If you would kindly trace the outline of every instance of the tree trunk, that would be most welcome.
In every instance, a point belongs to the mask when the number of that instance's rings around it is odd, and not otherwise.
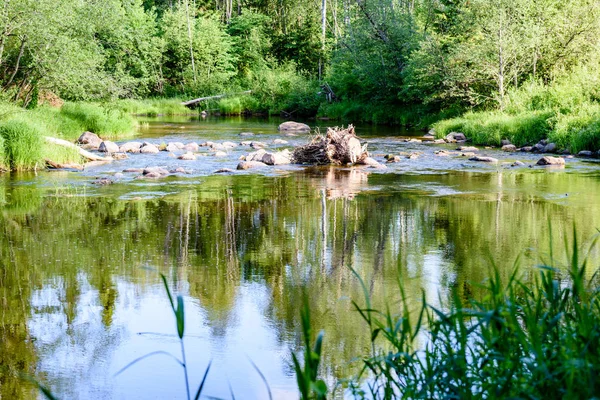
[[[4,85],[4,89],[7,89],[12,83],[18,71],[20,66],[20,62],[23,55],[26,42],[26,37],[23,37],[20,48],[18,56],[16,61],[15,68],[9,79],[9,81]]]
[[[43,137],[49,143],[57,145],[68,148],[71,148],[77,150],[81,156],[89,160],[94,161],[113,161],[113,157],[105,157],[99,156],[87,151],[72,143],[65,140],[51,137]]]
[[[193,76],[194,82],[195,84],[197,81],[197,76],[196,72],[194,56],[193,51],[193,41],[191,27],[190,23],[189,6],[189,0],[185,0],[186,10],[187,27],[188,33],[191,62],[193,72]]]

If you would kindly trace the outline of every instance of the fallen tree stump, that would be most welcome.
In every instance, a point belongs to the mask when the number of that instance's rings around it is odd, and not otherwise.
[[[318,135],[312,139],[310,143],[296,148],[293,153],[293,161],[299,164],[322,165],[327,165],[332,164],[337,165],[354,164],[359,162],[368,157],[366,146],[361,146],[359,139],[355,134],[354,126],[350,125],[345,129],[341,128],[327,128],[327,135]]]

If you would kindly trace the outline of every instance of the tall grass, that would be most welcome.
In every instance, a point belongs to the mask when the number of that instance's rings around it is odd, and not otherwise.
[[[91,131],[106,139],[115,138],[134,133],[136,126],[135,120],[129,115],[119,110],[104,108],[96,104],[86,103],[67,103],[61,107],[60,113],[65,116],[79,122],[84,130]]]
[[[463,132],[475,144],[486,145],[499,145],[503,139],[507,139],[519,147],[528,144],[534,144],[548,136],[552,130],[549,120],[551,113],[542,111],[531,111],[514,115],[497,112],[470,112],[461,117],[438,122],[433,125],[434,129],[439,137],[443,137],[452,132]]]
[[[118,110],[130,114],[151,116],[168,115],[196,115],[197,112],[189,109],[181,104],[182,100],[178,98],[170,98],[168,99],[145,99],[141,100],[137,99],[122,99],[106,105],[106,107]]]
[[[20,171],[43,166],[43,151],[42,153],[43,140],[41,132],[34,126],[23,121],[14,120],[0,124],[0,135],[3,139],[4,158],[12,170]]]
[[[10,165],[5,154],[5,142],[4,138],[0,135],[0,172],[10,169]]]

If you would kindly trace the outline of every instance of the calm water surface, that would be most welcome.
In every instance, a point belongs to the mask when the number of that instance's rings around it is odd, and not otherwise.
[[[185,399],[182,369],[166,355],[145,359],[115,378],[116,373],[135,358],[160,349],[181,356],[175,324],[158,272],[166,274],[176,292],[185,295],[187,356],[192,386],[198,385],[210,360],[214,360],[204,392],[208,396],[229,398],[229,384],[240,399],[266,398],[267,392],[250,359],[262,370],[276,399],[298,398],[290,353],[301,349],[299,308],[304,291],[311,301],[315,328],[325,329],[324,374],[331,385],[356,371],[351,359],[366,352],[368,340],[361,317],[352,309],[351,300],[362,301],[361,288],[350,267],[363,277],[376,305],[398,306],[398,276],[415,302],[424,290],[433,304],[455,289],[468,298],[487,275],[491,257],[506,274],[519,256],[524,266],[534,266],[548,251],[551,235],[555,243],[555,257],[564,260],[563,242],[570,242],[573,223],[585,243],[600,229],[600,174],[596,163],[571,160],[561,170],[476,164],[461,157],[435,157],[433,151],[450,147],[401,142],[400,136],[410,133],[388,128],[357,128],[377,159],[386,153],[419,152],[422,157],[390,165],[387,170],[287,166],[228,174],[212,174],[218,168],[233,168],[249,148],[237,147],[224,158],[216,158],[205,148],[197,161],[179,161],[165,154],[135,156],[81,172],[45,172],[34,175],[0,174],[0,399],[36,398],[37,392],[15,376],[20,371],[41,377],[60,399]],[[282,137],[291,143],[271,147],[284,148],[306,142],[308,135],[287,138],[277,133],[277,120],[222,119],[203,121],[180,119],[150,120],[137,136],[155,143],[178,141],[240,141],[243,130],[256,133],[251,139],[268,143]],[[152,181],[135,179],[136,174],[125,174],[112,185],[99,187],[90,183],[97,177],[109,177],[131,166],[185,167],[190,173]],[[485,150],[502,161],[535,163],[535,155],[512,156]]]

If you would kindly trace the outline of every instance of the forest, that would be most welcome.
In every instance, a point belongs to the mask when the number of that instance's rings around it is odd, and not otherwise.
[[[420,128],[434,127],[440,135],[457,129],[477,136],[475,142],[497,144],[505,137],[520,145],[548,137],[561,148],[599,150],[600,113],[598,76],[599,64],[600,3],[596,0],[569,2],[554,0],[377,0],[108,0],[102,1],[4,0],[0,16],[0,100],[31,108],[57,97],[69,101],[111,102],[116,99],[190,98],[251,90],[251,95],[225,97],[212,107],[224,114],[283,114],[297,118],[318,116],[346,121],[410,125]],[[139,103],[129,101],[121,104],[125,112],[143,111]]]

